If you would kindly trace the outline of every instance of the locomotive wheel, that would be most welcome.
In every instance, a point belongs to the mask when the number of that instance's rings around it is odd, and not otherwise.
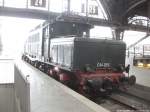
[[[112,84],[112,91],[117,91],[119,88],[119,83],[115,82]]]
[[[113,81],[111,81],[107,79],[107,80],[104,81],[104,89],[108,90],[112,90],[113,83],[111,82]]]
[[[111,80],[107,79],[104,81],[103,88],[107,91],[103,93],[105,93],[105,96],[110,95],[113,90],[113,82]]]
[[[134,85],[136,82],[136,77],[133,75],[132,74],[129,78],[129,81],[128,81],[130,85]]]

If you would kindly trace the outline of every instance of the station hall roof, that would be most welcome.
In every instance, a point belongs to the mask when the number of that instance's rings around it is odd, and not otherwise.
[[[128,20],[128,18],[131,18],[138,15],[139,16],[150,17],[150,0],[99,0],[101,3],[108,17],[108,19],[114,22],[116,22],[122,24],[127,24]]]

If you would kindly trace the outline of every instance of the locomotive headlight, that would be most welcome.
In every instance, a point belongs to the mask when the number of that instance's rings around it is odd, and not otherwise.
[[[143,63],[138,63],[139,68],[140,67],[143,67]]]
[[[59,70],[60,69],[56,66],[55,68],[54,66],[54,70],[58,72]]]

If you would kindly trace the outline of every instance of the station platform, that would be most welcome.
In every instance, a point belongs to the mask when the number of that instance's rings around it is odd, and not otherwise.
[[[131,68],[130,66],[130,70],[129,74],[131,75],[135,75],[136,77],[136,83],[144,86],[150,87],[150,68],[138,67],[133,66],[133,56],[129,56],[131,57],[126,57],[126,65],[130,64]]]
[[[16,64],[17,67],[21,70],[23,74],[28,75],[29,75],[30,89],[30,100],[31,112],[110,112],[97,104],[84,97],[67,87],[56,81],[40,71],[30,65],[25,62],[21,61],[17,61]]]
[[[136,83],[144,86],[150,87],[150,69],[148,68],[137,67],[131,66],[130,73],[130,75],[135,75],[136,77]]]

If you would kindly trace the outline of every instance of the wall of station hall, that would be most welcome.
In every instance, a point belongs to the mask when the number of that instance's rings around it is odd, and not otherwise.
[[[15,112],[15,98],[14,95],[15,97],[14,90],[14,84],[0,84],[0,112]]]
[[[16,65],[14,68],[14,75],[15,79],[14,83],[0,83],[0,112],[30,112],[30,88],[29,84],[25,78],[24,78],[22,73],[18,68]]]

